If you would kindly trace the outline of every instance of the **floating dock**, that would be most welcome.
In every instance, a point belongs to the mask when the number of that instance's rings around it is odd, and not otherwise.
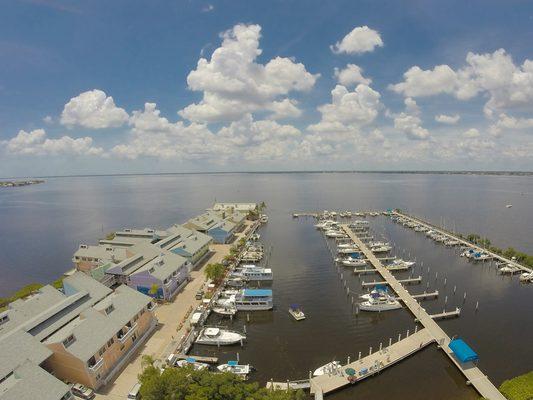
[[[396,279],[392,273],[385,268],[365,244],[351,231],[347,225],[341,226],[354,242],[378,271],[386,282],[415,317],[424,327],[424,331],[434,340],[459,370],[466,378],[468,383],[472,385],[482,397],[491,400],[505,400],[505,398],[493,384],[472,361],[461,363],[449,347],[451,340],[450,338],[435,321],[433,317],[426,312],[412,295],[401,285],[400,281]],[[335,386],[340,387],[346,384],[343,379],[333,379],[331,384],[325,375],[322,385],[317,385],[311,384],[311,390],[314,394],[318,391],[326,392],[323,389],[335,390]]]
[[[415,353],[435,341],[434,336],[426,329],[422,329],[417,332],[385,348],[360,359],[342,366],[337,370],[332,373],[314,377],[310,381],[310,389],[312,394],[321,395],[329,393],[348,385],[353,384],[380,372],[384,369],[391,366]]]
[[[193,355],[181,354],[177,354],[175,359],[180,360],[189,358],[193,358],[198,362],[212,364],[218,364],[218,358],[216,357],[212,357]]]
[[[410,284],[417,284],[421,283],[423,277],[419,276],[417,277],[398,280],[394,279],[399,283]],[[360,284],[364,287],[379,285],[389,285],[391,284],[387,281],[376,281],[372,282],[363,282]],[[385,267],[381,267],[386,270],[390,273]],[[378,273],[380,271],[376,269]]]
[[[310,379],[305,380],[298,380],[282,382],[277,382],[271,381],[267,382],[266,387],[267,389],[276,390],[291,390],[310,389]]]

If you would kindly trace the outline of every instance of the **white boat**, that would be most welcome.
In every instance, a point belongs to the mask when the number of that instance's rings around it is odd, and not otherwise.
[[[252,369],[251,365],[239,365],[237,361],[228,361],[228,363],[217,366],[217,369],[221,372],[229,372],[240,376],[245,377],[252,371]]]
[[[332,361],[318,368],[313,372],[313,376],[321,376],[325,374],[330,374],[334,373],[341,368],[341,363],[338,361]]]
[[[406,261],[402,259],[394,259],[390,264],[386,265],[386,269],[387,268],[393,267],[391,268],[398,267],[404,267],[408,268],[412,267],[417,264],[416,263],[415,261]]]
[[[244,286],[245,283],[243,279],[241,278],[231,278],[226,281],[226,285],[232,287],[240,287]]]
[[[474,261],[487,261],[493,258],[492,257],[490,254],[482,252],[477,252],[479,253],[474,253],[474,255],[470,258]]]
[[[336,230],[329,230],[325,232],[325,235],[330,238],[345,238],[348,236],[344,233]]]
[[[234,306],[235,302],[236,295],[231,295],[228,297],[222,297],[217,299],[215,303],[216,305],[224,308],[229,308]]]
[[[506,208],[511,208],[512,206],[512,204],[508,204],[507,203]]]
[[[341,254],[347,254],[356,253],[360,252],[360,249],[357,247],[346,247],[344,248],[338,249],[338,253]]]
[[[208,327],[201,330],[195,342],[199,344],[210,345],[230,345],[238,343],[246,339],[246,336],[240,333],[214,327]]]
[[[444,245],[449,246],[455,246],[460,245],[460,241],[453,239],[446,239],[448,240],[444,241]]]
[[[516,267],[511,264],[508,264],[499,268],[499,272],[503,274],[514,274],[520,272],[520,268]]]
[[[298,305],[291,305],[289,309],[289,313],[293,316],[294,319],[298,321],[306,319],[306,317],[304,313]]]
[[[520,275],[519,280],[522,282],[529,282],[533,283],[533,272],[525,272]]]
[[[359,306],[359,310],[365,311],[378,312],[391,310],[400,309],[401,305],[399,301],[388,295],[380,294],[370,296],[369,300],[361,302]]]
[[[392,248],[393,247],[384,245],[382,246],[375,246],[370,249],[373,253],[383,253],[388,252],[392,250]]]
[[[234,276],[242,278],[246,280],[261,281],[268,281],[273,280],[273,274],[271,268],[266,268],[258,267],[254,265],[244,265],[234,273]]]
[[[268,289],[243,289],[238,294],[235,299],[235,306],[237,310],[251,311],[270,310],[273,308],[273,301],[272,290]]]
[[[368,245],[370,247],[388,246],[391,245],[387,242],[377,241],[371,241],[373,242],[369,242]]]
[[[342,260],[341,263],[342,265],[350,267],[363,267],[367,265],[366,261],[362,259],[354,258],[349,257],[349,258]]]
[[[237,309],[232,305],[230,306],[219,306],[213,307],[212,311],[220,315],[231,316],[235,315],[237,313]]]
[[[267,223],[268,221],[268,216],[264,214],[262,214],[260,218],[260,222],[263,223]]]
[[[388,295],[388,290],[387,286],[381,285],[377,285],[371,292],[358,296],[363,300],[369,301],[372,297],[377,297],[384,296]]]
[[[176,361],[174,365],[181,368],[186,367],[191,367],[195,370],[205,370],[209,369],[209,365],[205,363],[198,362],[193,358],[195,357],[190,357]]]
[[[255,241],[259,240],[260,238],[260,234],[256,233],[255,233],[250,236],[250,240]]]
[[[345,248],[349,248],[358,247],[352,242],[354,241],[351,241],[347,243],[341,243],[337,244],[337,248],[340,249]]]

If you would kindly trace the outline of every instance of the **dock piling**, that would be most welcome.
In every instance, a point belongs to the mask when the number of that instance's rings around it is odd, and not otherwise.
[[[392,344],[392,338],[389,338],[389,348]]]
[[[373,354],[372,353],[372,346],[370,346],[369,351],[369,355]]]

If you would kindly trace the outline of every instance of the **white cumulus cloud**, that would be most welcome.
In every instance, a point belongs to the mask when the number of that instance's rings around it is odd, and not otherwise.
[[[471,128],[463,132],[463,136],[467,138],[476,138],[480,136],[480,133],[478,129],[474,128]]]
[[[406,98],[404,102],[405,104],[405,111],[394,116],[394,127],[397,129],[402,131],[409,139],[416,140],[425,140],[429,139],[430,135],[429,131],[422,127],[422,121],[420,117],[420,110],[415,100],[411,98]]]
[[[65,105],[61,115],[61,124],[68,126],[80,126],[93,129],[98,129],[121,126],[128,121],[128,113],[123,109],[116,106],[112,97],[107,95],[103,90],[94,89],[90,91],[84,92],[73,98]]]
[[[98,147],[93,147],[93,139],[89,137],[73,138],[69,136],[63,136],[59,138],[53,139],[48,138],[44,129],[38,129],[28,132],[20,130],[16,136],[8,140],[2,142],[8,154],[33,155],[104,155],[103,149]]]
[[[338,82],[340,84],[347,87],[353,85],[361,83],[366,85],[370,85],[372,83],[372,79],[366,78],[362,75],[362,69],[358,66],[354,64],[349,64],[343,69],[334,68],[334,75]]]
[[[273,111],[273,118],[299,115],[295,102],[287,97],[292,92],[308,91],[313,87],[319,74],[314,75],[308,72],[304,65],[288,58],[278,57],[272,59],[263,65],[256,62],[256,58],[262,53],[258,43],[261,37],[261,26],[239,24],[221,34],[222,45],[213,52],[210,61],[203,57],[198,61],[196,69],[190,72],[186,80],[190,90],[203,92],[203,99],[198,103],[192,104],[179,111],[180,116],[193,122],[211,122],[236,120],[247,114],[262,111]],[[286,111],[280,112],[281,105]]]
[[[435,116],[435,121],[436,121],[443,124],[452,125],[457,124],[460,119],[460,115],[451,115],[442,114]]]
[[[362,26],[355,28],[340,41],[330,47],[333,52],[337,54],[341,53],[352,54],[358,54],[372,51],[377,47],[383,47],[383,42],[379,33],[367,26]]]

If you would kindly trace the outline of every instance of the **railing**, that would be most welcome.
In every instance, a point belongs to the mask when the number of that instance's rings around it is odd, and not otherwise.
[[[104,360],[105,359],[101,358],[93,365],[88,367],[91,372],[96,373],[102,366],[104,362]]]
[[[134,323],[129,330],[125,333],[123,333],[122,337],[119,337],[119,341],[122,343],[130,336],[137,327],[137,323]]]

